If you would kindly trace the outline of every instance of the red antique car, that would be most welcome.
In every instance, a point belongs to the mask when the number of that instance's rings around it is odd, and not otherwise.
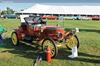
[[[52,58],[56,56],[58,52],[58,51],[57,47],[60,46],[68,46],[66,47],[70,49],[75,46],[79,47],[79,41],[76,35],[75,34],[76,31],[74,30],[66,31],[62,28],[57,26],[47,26],[45,21],[43,21],[41,17],[37,16],[35,17],[25,17],[24,20],[25,18],[25,23],[21,23],[21,27],[20,25],[19,28],[14,30],[14,33],[13,31],[11,36],[13,45],[18,45],[21,43],[19,42],[30,44],[28,45],[33,45],[34,43],[34,42],[39,45],[42,46],[43,51],[45,51],[48,45],[51,49],[51,54]]]

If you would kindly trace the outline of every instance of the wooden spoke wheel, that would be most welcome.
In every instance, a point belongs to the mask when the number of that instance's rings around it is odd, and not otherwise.
[[[53,58],[57,55],[58,51],[57,47],[56,47],[55,43],[52,39],[48,38],[44,39],[44,41],[42,43],[42,47],[43,51],[46,51],[47,47],[49,46],[51,50],[51,58]]]
[[[14,31],[11,36],[11,38],[13,45],[18,45],[19,43],[19,41],[16,33]]]
[[[67,48],[70,49],[71,49],[76,46],[77,46],[78,49],[79,45],[79,41],[77,36],[75,35],[70,36],[68,39],[65,40]]]

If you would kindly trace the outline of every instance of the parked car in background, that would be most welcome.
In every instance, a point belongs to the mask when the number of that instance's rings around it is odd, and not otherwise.
[[[4,17],[2,18],[17,18],[17,15],[15,14],[7,14],[2,16]]]
[[[49,19],[53,20],[57,19],[57,16],[49,15],[45,15],[41,17],[44,19]]]
[[[64,20],[76,20],[78,18],[75,16],[66,16],[65,15]]]
[[[92,18],[91,16],[92,20],[100,20],[100,16],[92,16]]]
[[[83,16],[79,19],[84,20],[92,20],[92,18],[91,17]]]

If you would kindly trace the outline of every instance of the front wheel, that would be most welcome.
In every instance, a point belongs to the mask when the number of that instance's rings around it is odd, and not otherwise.
[[[77,36],[76,35],[72,35],[71,37],[70,35],[68,39],[65,39],[66,45],[68,49],[72,49],[73,47],[77,46],[78,49],[79,47],[79,40]]]
[[[47,47],[49,46],[51,50],[51,58],[57,57],[55,56],[58,54],[58,50],[56,46],[54,41],[52,39],[48,38],[44,39],[44,41],[42,43],[42,47],[43,51],[46,51]]]
[[[11,37],[11,39],[14,46],[15,44],[15,46],[19,44],[19,42],[16,32],[12,32]]]

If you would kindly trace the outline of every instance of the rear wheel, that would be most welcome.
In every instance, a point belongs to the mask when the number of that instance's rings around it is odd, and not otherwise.
[[[51,50],[51,58],[57,57],[55,56],[58,54],[58,50],[56,46],[54,41],[52,39],[48,38],[46,38],[42,43],[42,47],[43,51],[46,51],[47,47],[49,46]]]
[[[66,41],[66,45],[68,49],[72,49],[73,47],[77,46],[78,49],[79,47],[79,41],[77,36],[75,35],[70,36],[68,39],[64,40]]]
[[[19,44],[19,42],[16,32],[13,32],[11,35],[11,39],[14,46],[15,44],[15,46]]]

